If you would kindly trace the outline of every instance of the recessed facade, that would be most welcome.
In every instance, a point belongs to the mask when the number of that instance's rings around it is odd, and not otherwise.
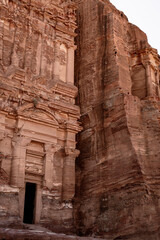
[[[75,98],[77,94],[77,87],[74,86],[74,54],[75,48],[74,41],[76,25],[75,22],[75,4],[71,1],[63,1],[59,0],[51,1],[30,1],[25,0],[19,1],[10,1],[6,0],[1,2],[0,17],[0,127],[0,165],[1,169],[0,184],[0,196],[1,202],[0,217],[2,222],[13,223],[39,223],[55,228],[72,228],[73,218],[73,210],[72,201],[75,191],[75,158],[80,154],[76,147],[76,141],[75,136],[81,129],[78,122],[80,115],[79,107],[75,105]]]

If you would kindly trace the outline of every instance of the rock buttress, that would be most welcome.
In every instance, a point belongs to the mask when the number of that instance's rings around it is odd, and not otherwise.
[[[160,221],[159,216],[159,209],[160,205],[159,201],[160,193],[159,189],[160,179],[159,163],[160,151],[159,144],[160,140],[159,109],[159,57],[156,50],[152,48],[148,43],[146,35],[137,27],[129,23],[126,16],[107,1],[89,0],[91,1],[76,1],[78,4],[77,19],[78,25],[77,47],[75,66],[75,77],[79,92],[78,102],[81,109],[81,119],[83,130],[78,136],[78,147],[81,153],[76,162],[76,186],[75,209],[75,221],[79,234],[93,234],[111,239],[158,239],[159,235],[158,230]]]

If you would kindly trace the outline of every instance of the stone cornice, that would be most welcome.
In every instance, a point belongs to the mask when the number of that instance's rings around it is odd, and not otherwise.
[[[56,25],[55,29],[59,31],[69,35],[73,37],[76,37],[78,35],[75,33],[70,31],[69,29],[61,27],[61,26]],[[76,30],[76,26],[74,25],[73,26]]]
[[[75,98],[76,97],[78,92],[78,88],[75,86],[69,83],[67,83],[60,81],[56,81],[53,83],[53,87],[51,89],[47,89],[45,86],[37,84],[36,85],[30,82],[24,82],[24,80],[23,79],[22,84],[20,78],[19,80],[12,81],[14,80],[3,76],[0,76],[0,82],[1,80],[0,88],[9,91],[16,91],[20,89],[25,92],[30,93],[32,93],[33,96],[37,91],[37,93],[41,90],[47,94],[48,95],[52,95],[53,91],[54,92],[64,95],[62,96],[67,96],[73,98]],[[20,87],[20,82],[22,85]],[[39,88],[41,87],[42,89]]]
[[[74,98],[76,97],[78,92],[78,88],[75,86],[71,84],[66,83],[58,81],[58,82],[55,83],[53,88],[52,89],[53,93],[55,90],[55,92],[60,93],[67,96]]]

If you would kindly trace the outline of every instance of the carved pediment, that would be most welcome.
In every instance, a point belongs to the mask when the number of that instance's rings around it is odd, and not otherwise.
[[[19,108],[17,112],[18,114],[19,115],[36,120],[41,121],[48,123],[54,124],[55,125],[59,125],[58,121],[55,116],[53,112],[51,112],[51,111],[48,107],[43,104],[37,104],[36,106],[32,103],[28,103],[30,104],[25,104],[20,107]]]
[[[25,116],[36,120],[48,122],[53,124],[53,123],[57,125],[58,125],[58,123],[54,117],[46,112],[43,111],[45,110],[33,109],[29,109],[31,110],[27,110],[23,112]]]

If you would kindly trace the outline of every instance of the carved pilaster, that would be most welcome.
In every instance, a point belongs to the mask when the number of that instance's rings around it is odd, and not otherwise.
[[[73,198],[75,193],[75,158],[79,156],[80,151],[76,149],[66,147],[65,150],[66,157],[65,157],[63,173],[63,200],[69,200]]]
[[[25,168],[26,152],[26,148],[31,141],[31,139],[25,137],[19,136],[15,136],[12,140],[13,153],[11,173],[11,185],[17,187],[24,187],[25,173]]]
[[[54,157],[55,153],[59,151],[61,147],[59,145],[49,144],[45,144],[45,167],[44,182],[44,186],[48,188],[48,189],[52,189],[53,185],[53,181],[55,172],[54,165]]]
[[[74,47],[72,47],[68,49],[67,54],[67,83],[75,84],[74,83]]]
[[[57,40],[55,43],[55,53],[54,68],[54,72],[55,80],[58,80],[59,78],[59,71],[60,67],[59,58],[60,44],[59,40],[58,42]]]

